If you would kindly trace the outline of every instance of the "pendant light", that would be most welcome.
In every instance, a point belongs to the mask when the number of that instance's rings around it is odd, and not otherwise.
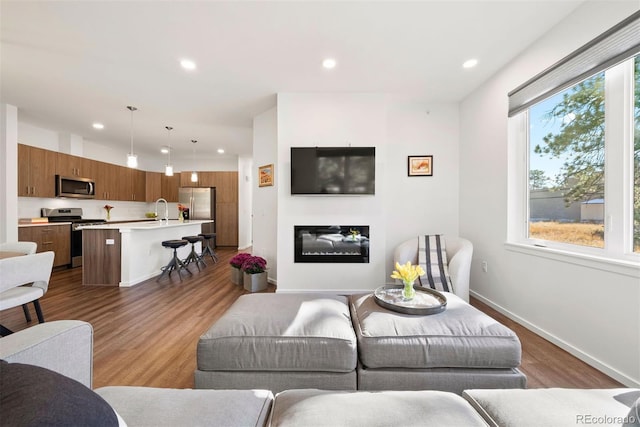
[[[164,127],[167,129],[168,133],[168,162],[165,167],[165,175],[168,176],[172,176],[174,175],[173,171],[173,167],[171,164],[171,151],[170,136],[170,132],[173,128],[169,126]]]
[[[131,114],[130,134],[131,142],[131,149],[127,157],[127,166],[131,168],[137,168],[138,162],[137,156],[134,152],[133,145],[133,112],[137,110],[137,108],[132,106],[125,107],[130,110]]]
[[[195,150],[195,145],[197,142],[197,140],[191,140],[191,141],[193,145],[193,162],[194,168],[191,175],[191,182],[197,182],[198,180],[198,175],[196,171],[195,170],[196,157]]]

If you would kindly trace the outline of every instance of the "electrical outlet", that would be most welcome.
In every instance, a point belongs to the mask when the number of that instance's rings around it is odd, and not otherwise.
[[[105,245],[113,245],[115,244],[115,240],[113,239],[106,239],[105,243],[107,244]]]
[[[481,265],[482,267],[482,271],[486,273],[488,272],[488,265],[487,261],[482,261]]]

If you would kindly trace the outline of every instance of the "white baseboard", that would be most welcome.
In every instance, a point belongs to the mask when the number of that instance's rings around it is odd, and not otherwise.
[[[640,388],[640,381],[634,379],[586,353],[545,330],[540,328],[521,317],[488,299],[474,291],[470,290],[471,295],[502,314],[533,332],[551,342],[586,363],[627,386],[627,387]]]

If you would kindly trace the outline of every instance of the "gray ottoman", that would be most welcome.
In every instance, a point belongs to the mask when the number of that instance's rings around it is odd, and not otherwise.
[[[290,390],[279,393],[276,397],[270,419],[270,427],[310,427],[317,426],[346,427],[431,426],[445,427],[450,426],[460,427],[487,426],[483,420],[463,398],[451,393],[435,391],[416,391],[350,392],[310,390]]]
[[[233,389],[266,389],[275,392],[296,388],[316,388],[338,390],[355,390],[357,385],[356,367],[357,361],[356,338],[350,320],[347,298],[342,296],[319,294],[254,294],[241,296],[229,309],[199,340],[197,350],[197,368],[195,372],[195,388]]]
[[[423,316],[401,314],[378,306],[371,294],[351,296],[350,303],[352,320],[358,339],[358,351],[359,361],[358,372],[359,390],[415,390],[426,389],[448,391],[461,394],[464,389],[475,388],[525,388],[527,378],[516,368],[520,365],[521,353],[520,341],[514,332],[473,307],[454,294],[444,293],[447,299],[447,309],[439,314]]]

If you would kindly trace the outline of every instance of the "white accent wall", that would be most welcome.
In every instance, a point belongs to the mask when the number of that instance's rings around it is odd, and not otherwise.
[[[344,292],[370,290],[392,281],[389,277],[392,270],[392,256],[396,245],[407,239],[426,233],[458,234],[458,110],[456,105],[438,105],[430,106],[380,94],[348,94],[280,93],[277,105],[277,241],[278,291],[333,291]],[[376,146],[376,177],[375,196],[291,196],[290,191],[290,148],[294,146],[349,146]],[[370,229],[370,263],[361,264],[294,263],[294,225],[334,225],[368,225]],[[434,177],[407,177],[407,159],[408,155],[434,155]]]
[[[471,288],[474,295],[590,364],[630,386],[640,386],[640,280],[634,276],[604,270],[588,263],[580,264],[513,251],[507,246],[508,176],[507,93],[586,43],[638,9],[638,2],[585,2],[580,8],[530,47],[461,103],[460,120],[460,233],[472,241],[475,248],[471,276]],[[482,273],[481,261],[488,263],[488,272]]]

